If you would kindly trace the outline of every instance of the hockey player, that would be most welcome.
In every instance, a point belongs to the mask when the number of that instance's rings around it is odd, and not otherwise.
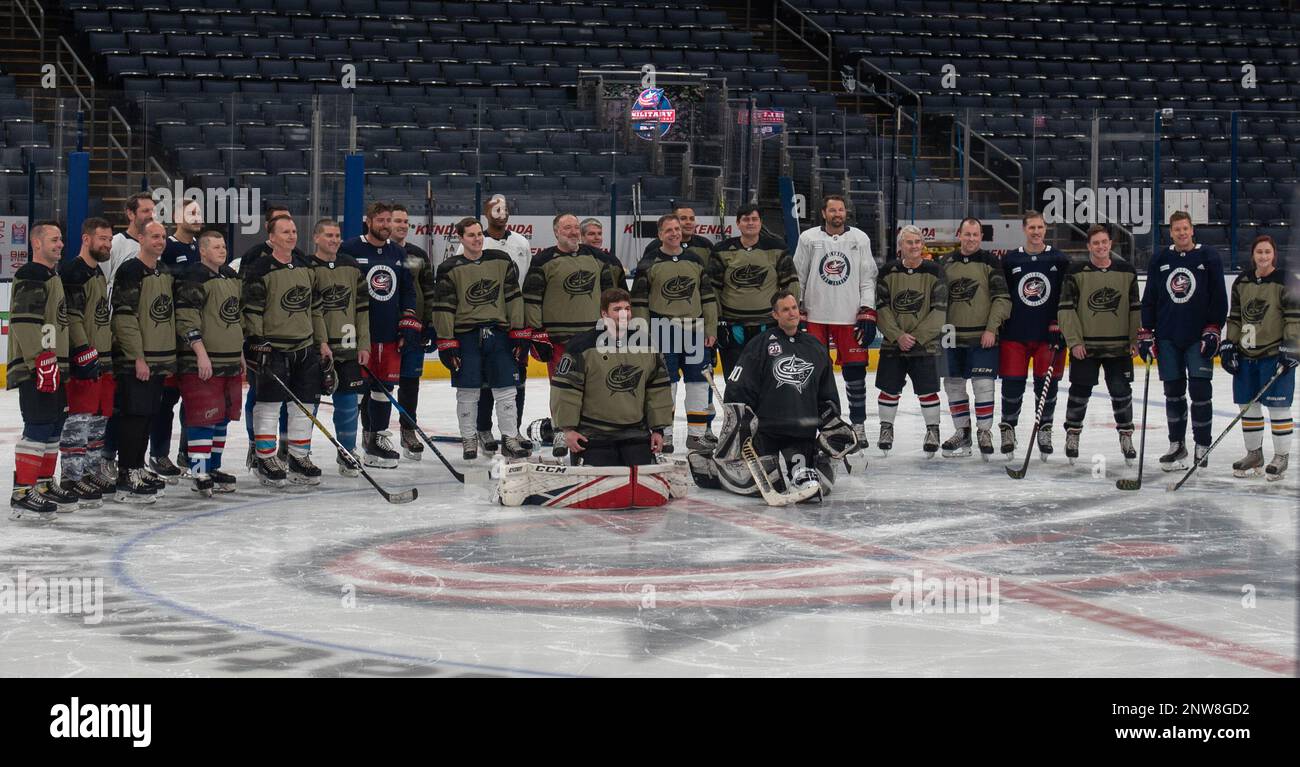
[[[686,446],[688,450],[716,447],[716,439],[708,439],[706,433],[709,394],[708,371],[712,364],[718,324],[717,304],[704,262],[683,248],[681,224],[676,216],[666,214],[658,220],[658,239],[661,245],[638,264],[631,294],[635,317],[653,338],[662,341],[665,335],[672,348],[661,348],[671,385],[671,395],[674,412],[678,380],[685,379],[688,434]],[[671,419],[664,431],[664,453],[673,452]]]
[[[114,283],[116,272],[125,262],[137,255],[145,226],[154,220],[155,202],[149,192],[139,192],[128,197],[125,202],[125,213],[128,224],[126,230],[113,236],[110,251],[110,258],[104,267],[105,275],[110,292]]]
[[[770,505],[781,505],[829,492],[834,476],[827,456],[838,459],[857,445],[850,426],[839,417],[839,395],[829,354],[824,344],[800,328],[799,302],[793,293],[781,290],[771,299],[771,316],[776,326],[751,339],[732,371],[724,395],[724,422],[717,451],[697,451],[688,457],[698,485],[719,488],[746,495],[761,494]]]
[[[663,429],[671,423],[672,411],[668,376],[661,356],[649,347],[636,348],[629,345],[628,325],[633,313],[629,294],[621,288],[603,290],[599,302],[601,326],[572,336],[552,378],[550,407],[554,425],[568,449],[581,464],[591,466],[628,466],[652,464],[663,446]]]
[[[1187,394],[1191,396],[1191,418],[1196,461],[1201,462],[1211,443],[1213,411],[1212,392],[1213,360],[1218,351],[1221,329],[1229,311],[1220,258],[1214,248],[1194,243],[1194,230],[1190,215],[1182,210],[1170,215],[1170,231],[1173,242],[1168,249],[1156,252],[1148,268],[1148,277],[1142,300],[1142,329],[1139,335],[1139,353],[1146,361],[1155,356],[1165,393],[1170,449],[1159,461],[1163,471],[1186,469]]]
[[[699,259],[702,263],[706,263],[714,247],[713,243],[708,238],[697,233],[696,215],[694,209],[688,206],[676,205],[670,213],[679,220],[682,231],[682,239],[681,246]],[[652,255],[662,244],[661,239],[656,239],[648,243],[642,254],[643,258]]]
[[[1251,263],[1232,285],[1230,313],[1220,356],[1225,371],[1234,376],[1233,388],[1234,402],[1241,406],[1251,401],[1277,372],[1279,364],[1285,366],[1285,371],[1247,411],[1242,420],[1246,456],[1233,464],[1234,476],[1243,477],[1264,467],[1263,455],[1264,407],[1268,409],[1272,428],[1274,455],[1264,471],[1268,481],[1282,480],[1288,466],[1293,430],[1291,410],[1295,385],[1295,368],[1300,357],[1300,296],[1288,289],[1286,273],[1278,267],[1278,250],[1272,238],[1263,234],[1253,241]]]
[[[15,272],[11,298],[6,388],[19,390],[19,408],[23,423],[22,435],[15,443],[14,483],[10,501],[12,518],[17,519],[31,512],[43,519],[51,519],[57,510],[71,511],[78,503],[78,495],[52,482],[59,453],[60,434],[66,415],[66,398],[62,383],[68,372],[68,315],[63,286],[56,269],[63,246],[62,235],[54,222],[38,222],[30,230],[31,260]]]
[[[532,257],[530,244],[524,236],[507,228],[510,215],[508,202],[502,194],[492,195],[484,207],[484,217],[487,223],[484,232],[484,250],[498,250],[506,253],[514,263],[519,276],[519,287],[521,291]],[[490,388],[485,387],[480,393],[477,410],[476,423],[479,442],[485,452],[490,454],[497,450],[497,441],[492,432],[492,414],[495,407],[495,399]],[[516,390],[516,416],[521,422],[526,392],[525,384],[528,366],[528,355],[524,354],[517,365],[518,383]],[[521,439],[526,448],[532,444]]]
[[[262,257],[270,254],[273,249],[270,239],[270,221],[274,218],[291,215],[287,207],[277,204],[268,204],[264,211],[264,217],[267,234],[267,239],[250,247],[238,260],[237,272],[243,277],[245,270]],[[300,258],[305,257],[295,246],[294,255]]]
[[[552,222],[557,244],[538,253],[532,260],[524,283],[525,321],[531,332],[532,353],[540,360],[547,363],[549,376],[554,377],[555,369],[569,339],[592,328],[600,318],[600,297],[603,291],[616,286],[615,275],[609,263],[580,242],[576,215],[561,212]]]
[[[899,259],[889,262],[880,272],[877,283],[876,296],[882,340],[876,383],[878,389],[881,426],[878,447],[886,456],[893,446],[895,417],[905,379],[909,378],[919,399],[926,429],[923,448],[928,457],[932,458],[939,448],[939,361],[941,336],[946,319],[948,292],[943,270],[938,264],[923,257],[925,246],[921,230],[912,224],[902,227],[898,236]]]
[[[1098,223],[1088,230],[1089,261],[1071,265],[1064,280],[1058,312],[1058,323],[1071,355],[1069,391],[1065,423],[1067,432],[1065,454],[1072,465],[1078,457],[1080,437],[1088,403],[1100,372],[1104,372],[1122,452],[1127,462],[1137,458],[1132,437],[1134,432],[1132,399],[1133,357],[1141,322],[1136,270],[1129,263],[1112,257],[1109,229]]]
[[[805,312],[808,332],[828,346],[833,342],[844,379],[852,427],[861,445],[865,447],[866,393],[866,371],[869,360],[868,349],[876,337],[877,325],[875,286],[878,270],[867,235],[859,229],[846,225],[847,210],[843,196],[833,194],[825,197],[822,208],[823,226],[802,232],[793,258],[802,292],[802,308]]]
[[[69,416],[63,426],[60,442],[62,484],[65,490],[76,493],[82,508],[98,506],[104,494],[116,490],[116,476],[110,480],[102,474],[104,439],[107,422],[113,411],[114,381],[111,369],[112,331],[106,280],[101,265],[109,260],[112,232],[109,223],[101,218],[88,218],[83,223],[80,254],[76,258],[63,260],[58,267],[67,302],[71,356],[70,375],[65,383]]]
[[[144,227],[137,256],[119,267],[111,291],[112,326],[119,472],[116,488],[116,501],[128,503],[154,503],[167,484],[144,468],[150,420],[158,413],[164,379],[176,372],[176,335],[173,298],[173,275],[160,258],[166,243],[166,230],[161,224],[152,221]]]
[[[317,328],[314,335],[327,339],[321,350],[323,365],[332,366],[335,387],[332,396],[334,434],[340,444],[360,461],[360,455],[356,453],[360,395],[368,388],[361,367],[369,363],[371,343],[369,331],[369,294],[365,277],[359,264],[350,256],[339,253],[342,229],[334,219],[318,219],[313,228],[315,252],[311,259],[315,299],[321,306],[320,320],[322,327]],[[346,478],[360,475],[356,465],[340,454],[335,457],[339,473]]]
[[[1027,244],[1003,257],[1002,266],[1011,299],[1011,311],[1003,329],[1000,346],[1000,374],[1002,381],[1001,451],[1009,460],[1017,447],[1015,431],[1021,410],[1031,359],[1034,372],[1035,406],[1042,405],[1042,426],[1038,434],[1037,445],[1044,458],[1052,453],[1051,424],[1054,415],[1059,381],[1064,373],[1065,358],[1064,343],[1057,322],[1061,285],[1069,264],[1069,256],[1045,243],[1046,223],[1042,213],[1030,209],[1021,219]]]
[[[757,205],[747,204],[737,210],[736,219],[739,236],[721,241],[711,252],[707,265],[719,307],[719,336],[718,347],[724,374],[729,376],[748,341],[764,332],[774,324],[771,312],[772,300],[777,292],[787,291],[798,297],[801,291],[793,260],[780,240],[763,232],[763,224]]]
[[[417,346],[423,347],[424,324],[416,313],[416,289],[410,271],[404,268],[406,253],[390,240],[392,206],[385,202],[374,202],[369,206],[366,216],[366,234],[342,244],[339,252],[351,256],[364,271],[369,295],[370,369],[381,380],[371,381],[362,408],[364,464],[381,468],[396,468],[400,455],[392,446],[388,429],[392,414],[392,405],[383,390],[399,384],[402,349]]]
[[[397,399],[413,419],[418,419],[419,390],[426,350],[430,350],[436,338],[430,315],[435,278],[435,271],[426,252],[414,244],[406,241],[409,230],[409,212],[402,204],[393,204],[391,241],[405,252],[405,265],[411,276],[414,288],[415,315],[423,325],[421,343],[402,345]],[[401,425],[401,446],[404,457],[411,460],[422,460],[424,445],[413,428],[404,421]]]
[[[580,232],[584,243],[595,249],[608,252],[604,246],[603,235],[603,226],[599,220],[594,218],[586,218],[580,224]]]
[[[199,236],[199,261],[180,267],[174,288],[177,337],[178,387],[181,395],[183,427],[186,435],[188,468],[197,493],[210,498],[214,492],[226,493],[235,491],[236,478],[221,469],[229,422],[240,418],[244,366],[241,303],[241,282],[237,274],[226,265],[227,251],[224,239],[218,232],[209,231]]]
[[[186,448],[186,433],[182,416],[182,431],[177,462],[173,463],[168,456],[175,418],[175,408],[181,396],[177,381],[172,377],[164,381],[163,398],[157,415],[151,420],[150,443],[148,465],[151,471],[170,483],[178,481],[182,475],[182,468],[189,465]],[[203,227],[202,208],[196,200],[186,198],[176,211],[174,232],[168,239],[161,259],[177,279],[200,259],[198,236]],[[184,347],[178,347],[178,352],[184,352]]]
[[[248,344],[248,367],[256,382],[256,403],[253,409],[254,473],[265,486],[283,487],[287,480],[295,484],[319,485],[321,470],[310,461],[312,422],[296,405],[287,409],[287,468],[277,454],[277,433],[280,407],[290,399],[286,386],[307,408],[317,404],[322,381],[321,346],[328,339],[315,335],[323,325],[319,319],[320,305],[315,296],[312,269],[306,260],[293,256],[298,236],[294,220],[282,215],[269,222],[271,254],[258,259],[244,270],[242,325]]]
[[[452,385],[456,392],[456,412],[466,461],[476,459],[479,441],[476,423],[479,396],[485,384],[494,397],[502,436],[502,453],[509,458],[525,458],[531,451],[521,443],[518,430],[519,420],[515,412],[518,361],[527,359],[529,343],[515,262],[501,250],[484,250],[483,226],[474,218],[467,217],[455,224],[463,251],[439,265],[431,307],[440,358],[452,373]]]
[[[971,401],[968,395],[968,381],[973,392],[979,451],[985,460],[995,452],[991,432],[994,410],[994,383],[999,361],[998,334],[1011,309],[1005,277],[996,257],[982,249],[982,224],[977,218],[969,217],[961,221],[958,231],[959,250],[941,261],[948,287],[947,322],[953,329],[955,345],[946,350],[946,368],[944,384],[956,433],[941,445],[944,457],[971,455]]]

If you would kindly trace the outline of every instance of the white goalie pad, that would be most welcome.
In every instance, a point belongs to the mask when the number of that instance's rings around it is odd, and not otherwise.
[[[508,506],[535,505],[552,507],[609,510],[660,506],[672,499],[686,497],[690,484],[686,460],[666,458],[657,464],[629,467],[598,467],[527,463],[508,464],[503,469],[495,492],[497,502]]]

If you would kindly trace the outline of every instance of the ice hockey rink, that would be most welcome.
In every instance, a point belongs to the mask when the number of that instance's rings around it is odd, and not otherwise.
[[[1100,387],[1092,400],[1079,465],[1068,466],[1059,433],[1056,454],[1044,465],[1035,456],[1026,480],[1009,479],[1000,458],[925,459],[920,449],[923,426],[914,396],[905,391],[894,454],[882,460],[875,448],[875,403],[869,405],[868,433],[873,444],[824,504],[773,509],[760,500],[693,488],[690,497],[653,510],[606,512],[497,507],[487,502],[486,459],[464,467],[457,444],[438,445],[469,477],[463,487],[432,457],[375,474],[390,490],[416,486],[421,497],[409,505],[386,505],[363,480],[338,477],[327,440],[317,434],[314,455],[326,474],[319,489],[273,491],[256,485],[241,468],[247,443],[242,424],[232,424],[228,462],[240,479],[240,492],[208,501],[175,484],[155,506],[132,507],[111,503],[44,522],[3,520],[0,575],[13,581],[56,577],[102,579],[102,603],[82,595],[87,614],[32,614],[11,601],[0,616],[0,674],[7,676],[843,676],[1277,676],[1296,674],[1297,487],[1294,467],[1283,482],[1231,478],[1230,463],[1244,453],[1239,430],[1225,438],[1204,474],[1173,494],[1154,461],[1167,445],[1159,382],[1152,384],[1146,486],[1133,494],[1115,490],[1115,479],[1131,475],[1119,455],[1108,400]],[[425,381],[419,411],[428,431],[453,433],[453,403],[446,381]],[[16,392],[0,394],[3,442],[10,446],[20,431]],[[1215,433],[1234,415],[1228,377],[1217,372]],[[545,415],[546,383],[530,380],[525,421]],[[1033,414],[1027,400],[1019,435],[1023,446]],[[4,476],[14,469],[11,448],[0,453]],[[676,426],[679,451],[685,441],[685,421]],[[1140,419],[1141,369],[1134,394]]]

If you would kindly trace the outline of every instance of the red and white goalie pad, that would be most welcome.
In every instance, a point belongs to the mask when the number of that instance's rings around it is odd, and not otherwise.
[[[527,463],[508,464],[503,468],[495,493],[500,504],[511,506],[536,505],[551,507],[606,510],[657,507],[675,498],[686,497],[690,482],[688,469],[684,460],[668,458],[657,464],[628,467],[598,467]]]

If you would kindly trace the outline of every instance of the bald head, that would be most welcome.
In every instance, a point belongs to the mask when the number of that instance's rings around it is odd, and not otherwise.
[[[161,255],[166,246],[166,240],[167,236],[166,229],[162,224],[156,221],[151,221],[144,226],[140,240],[140,257],[145,259],[152,267]]]

